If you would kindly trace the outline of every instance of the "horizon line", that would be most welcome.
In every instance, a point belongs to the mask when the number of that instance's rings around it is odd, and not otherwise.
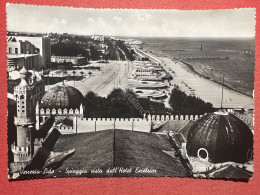
[[[24,33],[41,34],[45,34],[54,33],[61,34],[61,35],[65,33],[69,35],[86,36],[99,35],[107,37],[121,37],[138,38],[255,38],[255,36],[236,36],[232,37],[228,36],[227,37],[211,36],[186,36],[182,37],[178,36],[147,36],[129,35],[113,35],[97,34],[98,33],[92,34],[77,34],[65,32],[61,33],[55,32],[38,32],[20,31],[8,31],[7,29],[7,33],[9,32],[20,33]]]

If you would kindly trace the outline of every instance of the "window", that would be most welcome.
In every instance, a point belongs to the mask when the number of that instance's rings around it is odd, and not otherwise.
[[[13,53],[12,52],[12,48],[9,48],[9,54]]]
[[[22,95],[21,94],[20,99],[24,99],[24,95]],[[22,103],[24,103],[23,101]]]
[[[18,54],[18,48],[15,48],[15,54]]]
[[[200,148],[197,153],[199,159],[200,158],[202,160],[208,160],[208,151],[204,148]]]

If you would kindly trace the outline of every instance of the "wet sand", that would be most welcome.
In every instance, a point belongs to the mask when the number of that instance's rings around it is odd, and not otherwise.
[[[172,60],[167,57],[159,57],[150,53],[147,55],[151,55],[156,58],[160,60],[166,71],[167,71],[172,75],[173,79],[171,82],[173,85],[175,84],[179,86],[181,90],[189,95],[193,95],[200,98],[205,101],[212,103],[214,107],[219,108],[221,107],[222,85],[214,82],[202,76],[197,74],[188,68],[187,65],[177,60]],[[232,108],[241,107],[248,108],[253,106],[254,102],[253,98],[238,92],[224,86],[223,91],[223,107],[228,108]]]

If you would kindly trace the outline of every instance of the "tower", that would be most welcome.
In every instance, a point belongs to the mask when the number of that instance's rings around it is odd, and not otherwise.
[[[33,145],[34,139],[33,134],[35,122],[35,110],[36,102],[43,96],[44,90],[44,85],[42,80],[40,79],[37,80],[35,74],[31,77],[33,79],[29,80],[29,72],[23,67],[20,71],[20,75],[21,81],[19,85],[14,88],[14,95],[16,100],[17,110],[17,114],[14,119],[14,123],[17,128],[17,139],[16,143],[12,147],[12,151],[14,155],[14,162],[29,162],[33,156],[34,152],[34,143]]]

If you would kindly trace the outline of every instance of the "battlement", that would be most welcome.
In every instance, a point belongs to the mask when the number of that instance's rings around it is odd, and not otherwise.
[[[14,117],[14,124],[17,125],[26,125],[33,124],[35,121],[36,120],[32,117],[22,118]]]
[[[11,149],[13,153],[14,154],[21,157],[28,157],[30,154],[30,147],[23,147],[15,146],[14,143],[11,147]]]
[[[40,108],[40,110],[36,109],[36,114],[45,115],[53,114],[54,115],[58,114],[59,115],[83,115],[83,109],[71,109],[73,108],[69,109],[62,109],[58,108],[60,109],[54,109],[56,108],[51,109],[47,108],[48,109]]]
[[[196,120],[203,116],[201,115],[150,115],[146,116],[145,114],[143,118],[83,118],[82,116],[76,115],[78,116],[74,116],[73,125],[74,126],[62,126],[62,125],[57,127],[62,134],[66,134],[83,133],[87,132],[100,131],[110,129],[119,129],[133,131],[147,132],[147,133],[151,132],[152,124],[154,122],[165,122],[171,120]]]
[[[100,122],[104,121],[102,122],[111,121],[148,121],[151,119],[145,118],[84,118],[80,116],[77,116],[77,119],[81,121],[95,121]]]
[[[148,120],[150,117],[152,121],[161,121],[176,120],[196,120],[202,117],[204,115],[151,115],[153,116],[149,115],[147,116]]]

